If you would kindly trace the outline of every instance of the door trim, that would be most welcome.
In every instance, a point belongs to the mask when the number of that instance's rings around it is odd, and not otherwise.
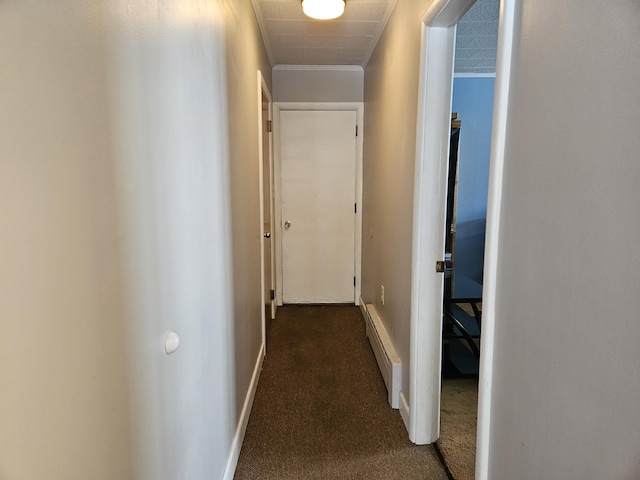
[[[259,187],[260,205],[259,224],[259,228],[261,267],[261,292],[262,344],[266,347],[266,322],[267,322],[264,305],[266,305],[265,290],[265,261],[264,248],[265,244],[264,231],[264,198],[263,177],[264,155],[267,154],[270,167],[270,173],[274,171],[273,150],[273,132],[269,133],[271,139],[268,152],[263,152],[263,129],[265,120],[271,120],[272,116],[272,106],[273,104],[271,94],[261,71],[257,70],[257,77],[258,121],[258,139]],[[272,241],[270,241],[271,247],[271,285],[274,286],[275,274],[275,268],[274,261],[275,249]],[[263,91],[268,101],[268,107],[267,111],[268,119],[263,119],[262,108],[262,97]],[[271,223],[273,226],[274,216],[273,199],[270,200]],[[272,318],[275,314],[276,302],[271,301],[271,310]],[[271,188],[273,193],[274,184],[273,173],[271,175]]]
[[[410,360],[408,412],[403,412],[403,418],[407,424],[410,438],[414,443],[423,444],[435,442],[439,436],[441,352],[443,279],[442,274],[436,272],[436,261],[442,260],[445,238],[445,213],[450,120],[452,93],[456,19],[451,26],[432,26],[438,18],[430,18],[427,12],[422,29],[421,61],[419,86],[413,224],[410,341]],[[449,2],[435,2],[434,7],[440,4]]]
[[[358,134],[356,138],[356,175],[355,196],[358,207],[355,217],[355,270],[356,282],[354,294],[355,305],[359,304],[361,289],[361,257],[362,235],[362,186],[364,102],[273,102],[273,135],[275,210],[274,225],[282,225],[281,165],[280,124],[280,111],[355,111],[358,128]],[[277,234],[275,244],[276,254],[275,259],[276,263],[275,268],[276,280],[275,284],[277,304],[282,305],[283,278],[282,259],[282,239]]]
[[[484,277],[483,282],[483,329],[481,341],[481,357],[479,373],[478,414],[476,457],[476,479],[481,480],[489,480],[490,430],[492,411],[492,395],[496,323],[497,285],[497,276],[499,261],[502,193],[505,160],[506,142],[509,108],[509,97],[512,74],[512,62],[514,58],[514,34],[521,7],[521,0],[501,0],[497,53],[496,76],[491,146],[490,170],[488,196]]]
[[[453,64],[455,41],[455,24],[476,0],[435,0],[424,15],[423,20],[418,106],[414,211],[410,362],[410,396],[407,408],[403,415],[411,440],[417,443],[431,443],[437,441],[439,434],[441,370],[442,277],[435,273],[435,261],[440,260],[444,250],[445,219],[443,206],[446,196],[445,182],[453,77]],[[488,472],[494,342],[495,336],[495,314],[500,222],[500,212],[509,90],[513,49],[513,34],[517,9],[520,2],[516,0],[501,0],[492,136],[484,272],[482,352],[480,367],[476,459],[476,479],[488,480]]]

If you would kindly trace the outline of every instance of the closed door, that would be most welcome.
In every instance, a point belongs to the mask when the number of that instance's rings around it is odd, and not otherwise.
[[[356,111],[281,111],[280,118],[281,152],[282,234],[283,302],[288,303],[353,303],[355,299],[355,197],[356,175]]]

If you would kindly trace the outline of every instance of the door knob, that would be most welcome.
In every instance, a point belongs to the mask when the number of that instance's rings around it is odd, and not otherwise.
[[[284,227],[288,229],[291,225],[291,221],[287,220],[284,223]]]
[[[269,238],[271,237],[271,233],[269,232],[265,232],[264,234],[264,238]]]

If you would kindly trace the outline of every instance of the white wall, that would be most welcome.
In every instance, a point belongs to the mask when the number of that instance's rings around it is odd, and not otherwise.
[[[518,19],[507,131],[496,303],[496,330],[488,479],[551,479],[636,479],[640,477],[640,413],[639,352],[640,324],[639,319],[640,257],[637,253],[640,225],[637,220],[640,201],[640,135],[640,92],[640,42],[640,16],[637,2],[630,0],[602,4],[567,0],[548,5],[525,1]]]
[[[362,68],[357,66],[293,66],[279,65],[273,68],[273,98],[275,102],[362,102],[364,97],[364,72]]]
[[[63,7],[41,0],[22,2],[10,0],[0,4],[0,56],[4,61],[0,83],[0,315],[3,333],[0,337],[0,479],[190,479],[221,478],[229,465],[232,470],[241,410],[247,396],[254,367],[260,359],[261,328],[256,69],[261,68],[270,83],[269,70],[249,0],[224,2],[204,0],[128,0],[104,1],[70,0]],[[163,352],[164,338],[173,329],[182,337],[180,349],[169,357]]]
[[[205,478],[222,475],[234,433],[235,403],[232,292],[230,278],[230,236],[228,164],[224,30],[224,10],[207,2],[122,2],[111,2],[111,16],[113,103],[116,151],[125,234],[129,334],[135,464],[135,479]],[[169,357],[163,351],[164,337],[170,329],[180,334],[181,348]]]
[[[132,364],[135,368],[134,389],[137,477],[147,479],[217,478],[232,475],[241,440],[242,413],[262,347],[260,261],[260,223],[257,70],[262,69],[269,82],[269,71],[250,0],[221,2],[175,0],[151,5],[141,0],[132,8],[131,0],[124,0],[114,7],[117,41],[114,60],[118,96],[114,110],[120,112],[118,141],[122,190],[128,222],[128,263],[130,268]],[[181,337],[180,350],[167,357],[160,347],[168,330],[175,330]]]
[[[374,304],[392,339],[405,367],[403,371],[403,393],[409,399],[409,358],[411,287],[414,172],[415,168],[416,130],[421,34],[421,26],[428,1],[398,2],[386,28],[365,70],[365,120],[364,143],[362,297],[365,302]],[[380,303],[380,286],[385,286],[385,306]]]

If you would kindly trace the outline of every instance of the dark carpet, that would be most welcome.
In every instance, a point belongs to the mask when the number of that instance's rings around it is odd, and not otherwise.
[[[365,333],[365,323],[357,306],[280,306],[267,338],[267,352],[234,479],[324,479],[446,480],[447,476],[432,446],[416,446],[411,443],[398,411],[390,409],[386,390]]]

